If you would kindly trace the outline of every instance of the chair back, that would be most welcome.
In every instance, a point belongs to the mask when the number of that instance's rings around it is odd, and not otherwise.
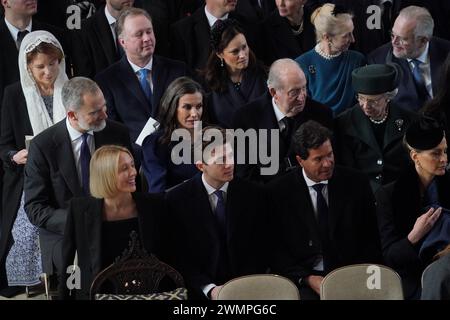
[[[388,267],[382,265],[370,264],[355,264],[336,269],[329,273],[323,280],[321,284],[320,296],[321,300],[403,300],[404,298],[400,276],[395,271]]]
[[[257,274],[253,275],[249,275],[236,278],[231,280],[224,284],[218,294],[218,300],[299,300],[300,298],[299,292],[295,284],[290,280],[282,276],[271,274]]]
[[[177,288],[185,287],[183,278],[174,268],[159,260],[152,254],[148,254],[145,249],[141,247],[137,233],[133,232],[131,235],[130,247],[124,251],[122,255],[117,258],[115,262],[100,272],[93,280],[90,290],[90,296],[93,301],[96,294],[103,293],[102,291],[106,286],[109,294],[124,295],[140,295],[157,293]],[[172,287],[168,289],[168,284]]]

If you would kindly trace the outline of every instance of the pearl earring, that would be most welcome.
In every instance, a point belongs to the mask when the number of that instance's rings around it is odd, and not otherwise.
[[[224,63],[223,58],[220,58],[221,63],[220,66],[223,67],[224,67]]]

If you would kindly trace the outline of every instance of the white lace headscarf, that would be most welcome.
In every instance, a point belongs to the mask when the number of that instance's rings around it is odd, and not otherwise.
[[[22,41],[19,52],[18,60],[21,86],[25,97],[28,113],[34,135],[38,134],[55,123],[65,118],[65,109],[62,102],[61,93],[61,89],[68,78],[65,72],[65,65],[64,52],[60,43],[52,34],[46,31],[35,31],[26,35]],[[59,64],[59,72],[54,84],[53,99],[53,122],[50,117],[43,100],[38,87],[31,72],[28,69],[26,55],[37,47],[42,42],[51,44],[60,49],[63,54],[63,58]]]

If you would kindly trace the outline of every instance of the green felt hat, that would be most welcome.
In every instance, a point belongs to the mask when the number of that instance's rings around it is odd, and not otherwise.
[[[393,90],[397,87],[397,71],[395,67],[391,65],[383,64],[372,64],[355,69],[352,73],[352,84],[354,89],[356,93],[371,95],[375,95],[384,93],[389,92]]]

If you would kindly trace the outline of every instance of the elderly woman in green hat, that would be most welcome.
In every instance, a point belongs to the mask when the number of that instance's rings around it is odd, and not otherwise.
[[[408,156],[402,145],[402,137],[409,124],[418,116],[414,113],[400,108],[391,101],[396,96],[398,73],[394,65],[374,64],[355,69],[352,73],[352,83],[358,103],[337,117],[335,127],[337,162],[342,165],[355,168],[367,174],[374,192],[381,186],[396,179],[401,168],[408,163]]]

